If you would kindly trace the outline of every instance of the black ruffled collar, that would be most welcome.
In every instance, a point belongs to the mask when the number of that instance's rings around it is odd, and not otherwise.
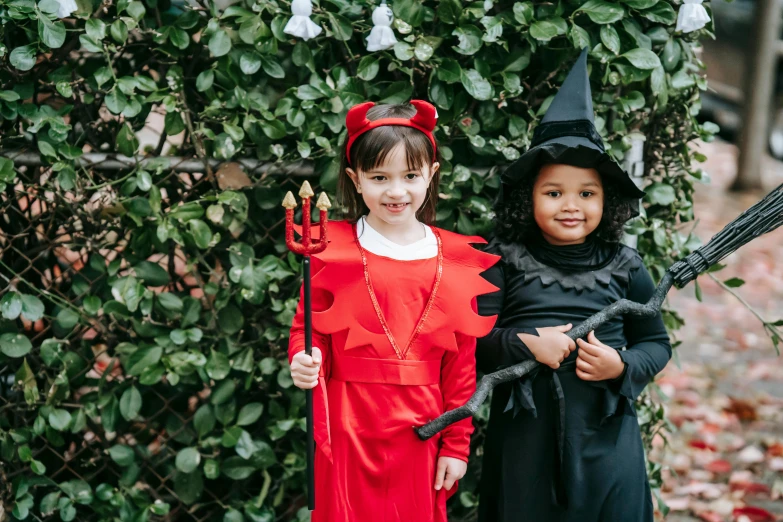
[[[597,283],[608,287],[613,277],[624,283],[629,281],[631,269],[638,254],[634,249],[622,247],[619,243],[611,243],[596,239],[591,239],[580,245],[556,246],[549,244],[541,237],[536,237],[525,245],[514,243],[504,243],[496,238],[488,244],[487,251],[501,255],[505,263],[524,273],[526,283],[538,277],[545,287],[557,283],[564,289],[573,289],[578,292],[595,289]]]

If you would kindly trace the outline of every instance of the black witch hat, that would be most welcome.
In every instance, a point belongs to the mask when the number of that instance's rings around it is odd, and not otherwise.
[[[531,147],[518,159],[506,169],[501,178],[503,185],[502,192],[507,194],[522,182],[537,174],[542,165],[555,163],[566,164],[582,168],[595,168],[602,175],[603,179],[613,182],[623,197],[640,199],[644,194],[634,183],[628,175],[606,151],[602,140],[595,127],[591,92],[587,70],[587,51],[585,47],[572,68],[541,121],[534,131]]]

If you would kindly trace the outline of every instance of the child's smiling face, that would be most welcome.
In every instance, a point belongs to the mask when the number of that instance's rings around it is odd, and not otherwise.
[[[426,200],[428,188],[434,173],[440,166],[436,161],[433,165],[424,164],[420,170],[409,168],[404,144],[400,142],[388,155],[385,162],[372,170],[357,172],[349,168],[346,171],[356,186],[369,210],[371,222],[377,219],[389,225],[411,224],[416,222],[416,213]]]
[[[604,203],[604,192],[600,176],[596,170],[591,168],[582,168],[561,164],[549,164],[541,168],[533,187],[533,196],[534,218],[546,241],[554,245],[570,245],[583,243],[588,235],[596,229],[601,221]]]

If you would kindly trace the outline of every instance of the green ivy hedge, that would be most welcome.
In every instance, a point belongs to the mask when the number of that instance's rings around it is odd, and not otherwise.
[[[304,503],[304,395],[291,384],[286,359],[287,337],[298,294],[299,262],[284,249],[280,200],[306,178],[330,192],[335,187],[347,108],[366,99],[395,104],[414,97],[430,99],[438,106],[443,179],[437,224],[467,234],[489,233],[499,171],[529,145],[533,130],[581,47],[588,46],[598,128],[611,154],[622,160],[635,133],[645,135],[646,213],[629,227],[655,277],[697,242],[674,227],[692,219],[692,185],[702,174],[692,163],[704,159],[687,145],[696,138],[710,139],[715,128],[695,122],[705,81],[694,49],[711,28],[685,35],[673,31],[680,2],[665,0],[522,2],[394,1],[396,46],[373,54],[364,49],[374,3],[350,0],[316,0],[312,19],[325,30],[307,43],[282,32],[291,12],[289,1],[241,0],[229,6],[201,0],[78,0],[78,11],[60,20],[56,0],[0,0],[0,151],[0,282],[0,503],[11,520],[186,520],[263,521],[308,519]],[[477,420],[476,446],[469,473],[451,507],[455,521],[472,519],[486,410]],[[645,396],[640,413],[648,439],[666,424],[662,408]],[[142,146],[144,125],[152,125],[159,117],[165,135]],[[666,313],[667,326],[679,327],[679,317]],[[654,486],[660,469],[651,465]]]

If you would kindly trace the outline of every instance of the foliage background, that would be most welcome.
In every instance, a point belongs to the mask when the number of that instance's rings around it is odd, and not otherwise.
[[[710,139],[715,126],[696,123],[700,89],[706,88],[695,49],[710,28],[686,35],[673,31],[680,2],[668,0],[522,2],[394,1],[396,44],[393,50],[370,53],[364,48],[374,2],[316,0],[312,18],[325,32],[307,43],[282,33],[291,11],[289,1],[241,0],[231,6],[198,0],[79,0],[77,12],[60,20],[57,0],[0,0],[0,150],[0,228],[0,501],[10,520],[212,520],[261,522],[304,519],[303,394],[292,386],[286,362],[287,333],[298,296],[298,261],[284,250],[280,200],[306,178],[332,192],[335,186],[347,108],[366,99],[395,104],[414,97],[430,99],[438,106],[443,178],[438,225],[467,234],[488,234],[499,170],[528,146],[532,131],[581,47],[588,46],[598,128],[612,154],[621,160],[635,132],[645,135],[646,213],[629,227],[655,277],[697,243],[688,233],[693,183],[702,176],[691,161],[704,159],[687,147],[695,138]],[[474,459],[451,508],[456,521],[474,516],[485,412],[478,417]],[[661,406],[645,396],[639,411],[647,441],[666,424]],[[140,144],[144,129],[162,119],[164,132],[156,143]],[[677,328],[680,319],[667,312],[667,326]],[[654,486],[661,470],[651,464]]]

